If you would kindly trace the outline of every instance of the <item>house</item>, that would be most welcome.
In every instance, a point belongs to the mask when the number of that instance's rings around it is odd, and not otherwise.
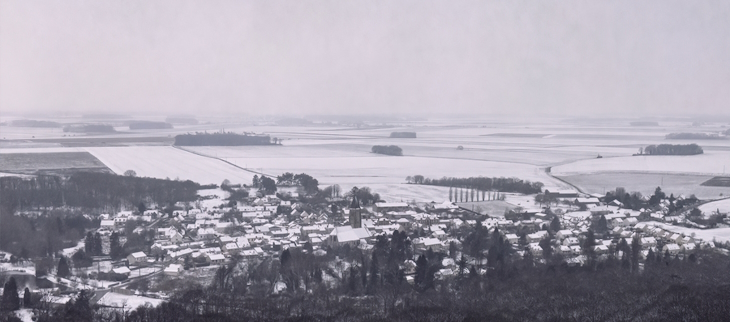
[[[384,202],[374,203],[373,211],[378,212],[385,213],[391,211],[406,211],[408,208],[408,204],[406,203],[401,202],[391,203]]]
[[[207,256],[209,260],[212,265],[221,264],[225,261],[225,256],[221,254],[215,253],[213,254],[207,254]]]
[[[511,244],[517,244],[519,241],[519,236],[518,236],[515,234],[506,234],[505,237],[507,241]]]
[[[569,190],[559,190],[553,191],[545,190],[545,195],[549,197],[560,198],[577,198],[579,194],[575,191]]]
[[[693,243],[686,243],[688,244],[683,244],[681,247],[683,252],[691,252],[695,250],[696,249],[696,245]]]
[[[563,241],[563,245],[568,246],[579,245],[579,239],[575,237],[569,237],[564,240]]]
[[[556,234],[556,238],[560,240],[564,240],[566,238],[575,236],[571,230],[559,230]]]
[[[216,235],[216,231],[212,228],[199,228],[197,231],[197,237],[200,239],[214,239]]]
[[[128,276],[130,275],[131,271],[128,267],[124,266],[122,267],[114,268],[112,271],[117,274],[122,274]]]
[[[673,244],[675,243],[671,244],[668,244],[663,247],[662,252],[667,253],[665,252],[669,252],[670,255],[676,255],[681,251],[681,247],[677,244]]]
[[[360,240],[364,240],[368,239],[372,237],[372,233],[366,228],[353,228],[350,226],[340,226],[333,229],[328,238],[328,243],[333,246],[341,246],[345,244],[349,244],[352,246],[356,246],[360,244]]]
[[[600,202],[598,198],[576,198],[574,201],[575,204],[585,206],[596,206],[600,204]]]
[[[127,256],[127,258],[129,265],[131,265],[139,263],[143,263],[147,261],[147,255],[143,252],[137,252],[131,254]]]
[[[565,245],[561,246],[560,247],[559,249],[561,254],[567,256],[567,255],[571,255],[573,253],[572,249],[568,246],[563,246]]]
[[[621,218],[614,218],[612,222],[613,227],[624,227],[625,225],[625,223],[623,219]]]
[[[529,243],[539,242],[540,241],[547,236],[548,236],[548,232],[546,231],[540,231],[530,234],[527,235],[527,239]]]
[[[604,254],[608,253],[609,249],[606,245],[596,245],[598,246],[594,246],[593,249],[596,254]]]
[[[179,264],[170,264],[168,267],[163,270],[163,274],[165,275],[172,276],[178,276],[183,270],[183,266]]]
[[[435,252],[441,251],[444,247],[443,242],[436,238],[417,238],[413,243],[417,251],[425,251],[431,248]]]
[[[652,248],[657,246],[657,242],[655,238],[650,236],[648,237],[644,237],[641,239],[641,243],[643,247],[648,248]]]
[[[114,220],[101,220],[100,228],[106,228],[108,229],[113,230],[115,226],[115,224]]]

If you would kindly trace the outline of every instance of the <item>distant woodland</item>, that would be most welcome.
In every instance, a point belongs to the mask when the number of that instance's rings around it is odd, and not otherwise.
[[[675,139],[698,140],[719,140],[726,139],[726,137],[720,136],[718,134],[702,133],[670,133],[665,136],[666,139]]]
[[[75,125],[65,126],[63,129],[64,132],[81,133],[87,133],[91,132],[100,133],[107,133],[116,132],[113,126],[104,124],[85,124],[83,125]]]
[[[177,116],[179,117],[173,116],[169,116],[171,117],[167,117],[165,121],[168,123],[177,124],[181,124],[194,125],[198,124],[198,120],[192,117],[187,117]]]
[[[193,134],[187,134],[177,135],[175,138],[175,145],[182,146],[233,146],[256,145],[276,145],[278,140],[267,135],[258,135],[238,134],[230,132],[204,133],[197,132]]]
[[[689,144],[685,145],[677,144],[661,144],[659,145],[650,145],[640,150],[640,155],[692,155],[703,154],[703,149],[696,144]]]
[[[633,126],[659,126],[659,123],[654,121],[633,121],[635,122],[630,122],[630,125]]]
[[[703,186],[709,186],[726,187],[730,187],[730,177],[724,177],[718,176],[710,179],[706,181],[701,184]]]
[[[137,122],[132,122],[128,125],[130,130],[145,129],[169,129],[173,128],[172,124],[165,122],[140,121],[135,121]]]
[[[543,185],[541,182],[532,182],[515,178],[498,178],[480,177],[458,178],[444,177],[440,179],[434,179],[426,178],[422,175],[408,176],[406,180],[410,183],[429,185],[475,189],[479,191],[488,191],[515,192],[527,194],[541,193]]]
[[[371,152],[374,153],[387,155],[398,156],[402,156],[402,150],[400,147],[393,145],[387,146],[383,146],[377,145],[372,147]]]
[[[0,248],[23,258],[50,255],[63,248],[74,246],[85,234],[86,229],[99,226],[98,219],[91,219],[82,215],[80,211],[96,213],[120,211],[122,207],[135,208],[142,204],[155,204],[169,206],[178,201],[194,201],[197,197],[197,190],[201,188],[199,184],[189,181],[177,181],[114,175],[110,174],[78,172],[66,177],[40,175],[32,179],[24,179],[16,177],[0,177],[0,235]],[[27,213],[31,215],[15,215]]]
[[[390,134],[390,138],[416,138],[416,132],[393,132]]]
[[[17,127],[28,127],[49,128],[56,128],[61,127],[61,124],[56,122],[50,121],[28,120],[15,120],[11,122],[11,125]]]
[[[0,185],[1,205],[3,209],[24,210],[33,210],[48,207],[61,207],[65,206],[101,210],[120,210],[122,206],[135,206],[141,201],[147,201],[159,204],[166,204],[179,201],[195,201],[200,184],[190,181],[178,181],[117,175],[104,173],[82,172],[76,172],[67,177],[49,176],[41,175],[31,179],[24,179],[16,177],[0,177]]]

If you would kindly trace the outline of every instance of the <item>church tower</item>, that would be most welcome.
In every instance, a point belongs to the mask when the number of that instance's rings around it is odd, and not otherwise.
[[[349,208],[349,218],[350,226],[353,228],[362,228],[362,217],[360,205],[358,200],[356,196],[353,196],[352,202]]]

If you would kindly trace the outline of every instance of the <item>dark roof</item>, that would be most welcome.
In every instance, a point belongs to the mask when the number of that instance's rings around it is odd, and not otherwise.
[[[359,201],[358,201],[356,196],[353,196],[352,202],[350,206],[350,209],[355,209],[360,208],[360,206]]]

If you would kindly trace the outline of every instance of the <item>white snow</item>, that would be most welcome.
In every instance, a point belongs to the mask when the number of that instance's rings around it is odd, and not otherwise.
[[[688,156],[632,156],[582,160],[554,167],[551,170],[554,175],[561,176],[588,173],[613,172],[634,172],[657,173],[685,173],[715,175],[720,175],[724,172],[730,171],[730,152],[718,151],[704,152],[704,154]]]
[[[700,210],[707,216],[718,211],[722,214],[730,213],[730,198],[726,199],[720,200],[701,205],[698,209]]]
[[[153,306],[157,306],[163,302],[163,300],[141,296],[135,295],[127,295],[111,292],[107,292],[103,297],[99,299],[98,304],[116,307],[123,307],[126,309],[133,309],[138,307],[143,306],[147,303],[151,304]]]
[[[730,228],[724,228],[702,229],[690,228],[660,223],[651,223],[656,226],[672,232],[683,234],[687,236],[694,236],[694,238],[709,242],[714,240],[720,242],[730,242]]]
[[[167,178],[171,179],[190,180],[203,184],[220,184],[223,180],[228,179],[233,183],[250,183],[254,173],[237,168],[222,161],[198,155],[168,146],[134,146],[130,147],[90,147],[84,148],[117,174],[122,174],[128,170],[134,170],[139,177]]]

